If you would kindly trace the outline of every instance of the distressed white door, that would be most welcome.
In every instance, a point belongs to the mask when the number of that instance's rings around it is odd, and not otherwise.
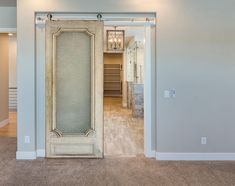
[[[46,127],[46,157],[78,157],[103,158],[103,23],[99,21],[47,21],[46,26]]]

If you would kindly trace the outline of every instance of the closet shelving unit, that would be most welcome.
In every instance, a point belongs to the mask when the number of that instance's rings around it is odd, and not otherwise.
[[[120,64],[104,64],[104,96],[107,96],[118,97],[122,96],[122,65]]]

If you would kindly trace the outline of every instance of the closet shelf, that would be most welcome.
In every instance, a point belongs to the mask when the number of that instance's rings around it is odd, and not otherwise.
[[[104,81],[104,83],[121,83],[121,81]]]
[[[120,74],[103,74],[106,76],[120,76]]]
[[[122,65],[120,64],[105,64],[104,67],[104,95],[107,96],[121,96],[122,94],[122,87],[121,74],[122,68],[121,70]]]
[[[118,91],[119,94],[120,92],[120,88],[105,88],[105,92],[108,91]]]
[[[120,70],[120,68],[106,68],[106,67],[103,69],[107,69],[116,70]]]

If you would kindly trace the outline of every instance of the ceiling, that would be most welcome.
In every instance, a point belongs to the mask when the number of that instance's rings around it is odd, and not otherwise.
[[[8,7],[12,7],[16,6],[16,0],[0,0],[0,7],[5,7],[3,6]]]

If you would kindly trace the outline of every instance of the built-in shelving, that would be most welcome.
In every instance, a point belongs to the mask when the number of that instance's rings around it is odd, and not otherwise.
[[[9,87],[9,111],[16,111],[17,109],[17,88],[15,87]]]
[[[122,68],[121,64],[104,64],[104,96],[121,96],[122,94],[122,85],[121,74]]]

